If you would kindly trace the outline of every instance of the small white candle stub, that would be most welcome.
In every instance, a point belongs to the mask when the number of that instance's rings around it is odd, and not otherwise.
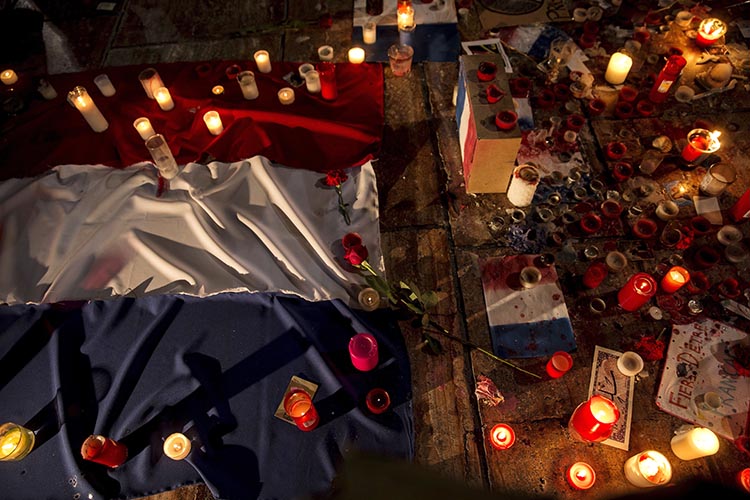
[[[173,433],[165,439],[163,447],[164,454],[169,458],[173,460],[182,460],[188,456],[191,450],[191,442],[186,436],[180,433]]]
[[[94,132],[102,132],[108,128],[108,123],[93,101],[84,87],[78,86],[73,89],[69,94],[68,98],[79,111]]]
[[[315,70],[310,70],[305,75],[305,81],[308,92],[313,93],[321,93],[321,85],[320,81],[319,72]]]
[[[100,74],[94,78],[94,82],[98,89],[99,89],[103,96],[108,97],[112,96],[117,92],[109,77],[105,74]]]
[[[269,53],[265,50],[260,50],[255,52],[254,57],[257,67],[259,72],[264,73],[270,73],[272,69]]]
[[[295,99],[295,94],[293,89],[289,87],[284,87],[278,91],[278,98],[281,104],[285,105],[289,105],[293,103]]]
[[[9,86],[12,85],[18,81],[18,77],[15,71],[11,69],[4,69],[0,74],[0,80],[4,84]]]
[[[332,46],[328,45],[325,45],[318,48],[317,52],[320,60],[323,61],[332,61],[334,57],[334,50]]]
[[[365,51],[360,47],[352,47],[348,53],[348,58],[350,63],[355,64],[362,64],[365,60]]]
[[[169,91],[166,87],[160,87],[154,91],[154,96],[161,109],[165,111],[172,110],[174,107],[174,102]]]
[[[142,139],[145,140],[154,135],[155,135],[155,131],[152,126],[149,119],[145,117],[140,117],[134,121],[134,127],[137,131]]]
[[[696,427],[679,432],[671,439],[671,446],[672,450],[677,457],[683,460],[691,460],[716,454],[718,452],[720,444],[716,434],[707,428]]]
[[[209,131],[213,135],[219,135],[223,130],[223,124],[220,117],[219,113],[216,111],[209,111],[204,114],[203,119]]]
[[[612,54],[605,73],[605,80],[612,85],[618,85],[624,83],[632,66],[633,62],[632,58],[626,54],[619,52]]]

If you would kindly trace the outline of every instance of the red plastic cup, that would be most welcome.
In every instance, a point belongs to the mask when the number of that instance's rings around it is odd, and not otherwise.
[[[560,378],[572,368],[573,364],[573,359],[566,351],[558,351],[553,354],[546,366],[546,373],[552,378]]]
[[[369,371],[375,368],[378,363],[378,345],[374,336],[368,333],[358,333],[350,339],[348,348],[353,366],[361,371]]]

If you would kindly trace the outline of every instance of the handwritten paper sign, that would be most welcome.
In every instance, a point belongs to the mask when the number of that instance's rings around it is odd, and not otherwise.
[[[622,353],[596,345],[594,355],[589,390],[589,396],[600,395],[612,400],[620,412],[620,417],[609,439],[602,443],[623,450],[628,450],[632,415],[634,383],[634,377],[626,376],[621,373],[617,367],[617,361]]]
[[[747,420],[750,402],[750,377],[740,375],[734,365],[735,355],[739,348],[748,348],[750,341],[747,334],[721,322],[705,319],[699,322],[674,326],[656,402],[657,406],[664,411],[688,422],[709,428],[723,437],[733,440],[742,434]]]

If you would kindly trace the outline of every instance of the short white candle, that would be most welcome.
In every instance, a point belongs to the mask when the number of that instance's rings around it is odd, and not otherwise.
[[[310,70],[305,75],[305,81],[308,92],[313,93],[321,93],[321,85],[320,81],[319,72],[315,70]]]
[[[108,128],[108,123],[93,101],[84,87],[77,86],[73,91],[69,92],[69,99],[80,112],[94,132],[102,132]]]
[[[148,138],[152,136],[156,133],[151,124],[149,119],[145,117],[140,117],[134,121],[133,125],[143,140],[147,140]]]
[[[55,89],[47,80],[41,79],[39,82],[38,90],[41,95],[47,100],[51,100],[57,97],[57,93]]]
[[[611,55],[605,74],[605,80],[611,84],[616,85],[624,83],[631,68],[633,63],[632,58],[629,56],[620,52],[617,52]]]
[[[99,89],[103,96],[108,97],[112,96],[116,93],[116,89],[109,78],[107,74],[100,74],[94,78],[94,82],[98,89]]]
[[[269,54],[266,50],[260,50],[255,52],[254,57],[259,72],[264,73],[269,73],[272,71],[272,67],[270,59]]]
[[[537,169],[528,164],[523,164],[515,167],[510,182],[507,193],[508,200],[514,205],[518,207],[524,207],[530,205],[532,201],[540,180],[540,175]]]
[[[166,111],[170,110],[174,108],[174,102],[169,91],[166,87],[161,87],[154,90],[154,97],[162,110]]]
[[[216,111],[209,111],[204,114],[203,119],[209,131],[213,135],[218,135],[222,133],[223,129],[223,124],[220,117],[219,113]]]
[[[332,61],[334,57],[334,52],[333,48],[329,45],[325,45],[318,48],[317,52],[320,60],[323,61]]]
[[[18,81],[18,77],[15,71],[11,69],[5,69],[0,74],[0,80],[3,84],[8,85],[12,85]]]
[[[244,99],[249,100],[255,99],[259,96],[259,92],[256,81],[254,75],[253,71],[243,71],[237,75],[237,80],[242,92]]]
[[[173,460],[182,460],[188,456],[191,450],[191,442],[186,436],[180,433],[173,433],[165,439],[163,447],[164,454],[169,458]]]
[[[720,444],[716,434],[709,429],[698,427],[679,433],[671,439],[671,447],[674,454],[679,458],[686,461],[717,454]]]
[[[312,64],[308,63],[304,63],[299,66],[298,70],[300,77],[304,79],[307,72],[314,70],[315,68]]]
[[[360,47],[352,47],[348,53],[348,58],[350,63],[355,64],[362,64],[365,60],[365,51]]]
[[[662,454],[656,451],[648,450],[633,456],[624,463],[624,473],[628,481],[635,486],[642,487],[651,487],[666,484],[671,480],[672,472],[670,463]]]
[[[295,99],[295,94],[293,89],[289,87],[284,87],[278,91],[278,98],[281,104],[285,105],[289,105],[293,103]]]
[[[372,44],[376,43],[377,37],[377,27],[376,23],[372,22],[367,22],[363,27],[363,40],[365,44]]]

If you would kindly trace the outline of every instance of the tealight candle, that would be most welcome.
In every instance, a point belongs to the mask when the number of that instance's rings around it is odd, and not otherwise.
[[[362,64],[365,60],[365,51],[360,47],[352,47],[348,53],[348,58],[350,63],[355,64]]]
[[[616,85],[624,83],[631,68],[633,63],[632,58],[626,54],[619,52],[617,52],[611,55],[605,74],[605,80],[611,84]]]
[[[588,400],[580,404],[574,411],[569,422],[569,431],[572,436],[582,441],[599,442],[606,440],[611,434],[619,418],[620,414],[619,410],[611,400],[599,395],[594,395]]]
[[[284,105],[289,105],[293,103],[295,99],[295,94],[293,89],[289,87],[284,87],[278,91],[277,95],[280,103]]]
[[[708,18],[703,20],[700,24],[696,34],[696,43],[701,47],[707,47],[713,45],[726,33],[727,29],[726,25],[721,20],[714,18]]]
[[[18,77],[15,71],[11,69],[5,69],[0,74],[0,80],[4,84],[9,86],[12,85],[18,81]]]
[[[710,132],[704,129],[693,129],[688,133],[687,142],[681,153],[682,158],[686,161],[691,163],[701,161],[706,155],[711,154],[719,150],[721,144],[718,138],[722,133],[719,131]]]
[[[220,117],[219,113],[216,111],[209,111],[204,114],[203,119],[206,126],[211,134],[215,136],[220,135],[223,131],[223,124]]]
[[[546,366],[546,371],[551,378],[560,378],[572,368],[573,360],[569,353],[562,351],[558,351],[553,354]]]
[[[671,479],[672,472],[670,463],[661,453],[652,450],[648,450],[635,455],[626,461],[624,465],[624,473],[626,478],[632,485],[640,487],[651,487],[661,485],[668,483]]]
[[[618,302],[620,306],[627,311],[635,311],[650,300],[656,294],[657,286],[655,280],[649,275],[645,273],[635,273],[630,279],[618,292]]]
[[[739,482],[741,486],[746,492],[750,493],[750,468],[746,468],[740,472],[738,476]]]
[[[259,72],[264,73],[269,73],[272,71],[272,67],[270,59],[269,54],[266,50],[259,50],[254,53],[254,59],[257,66]]]
[[[156,133],[151,124],[149,119],[145,117],[140,117],[134,121],[133,126],[138,132],[141,138],[145,140],[156,134]]]
[[[94,82],[98,89],[99,89],[103,96],[109,97],[115,94],[116,90],[109,77],[105,74],[100,74],[94,78]]]
[[[360,291],[358,295],[358,302],[362,308],[366,311],[373,311],[379,308],[381,301],[380,294],[374,288],[367,287]]]
[[[568,469],[566,477],[568,482],[574,489],[581,490],[585,490],[590,488],[594,485],[596,478],[595,472],[589,464],[582,462],[577,462]]]
[[[32,451],[35,441],[35,435],[31,430],[13,423],[0,424],[0,461],[17,461],[23,459]]]
[[[102,132],[108,128],[108,123],[93,101],[84,87],[78,86],[68,93],[68,98],[79,111],[94,132]]]
[[[716,434],[707,428],[695,427],[697,428],[687,429],[677,433],[671,440],[671,447],[674,454],[679,458],[686,461],[717,454],[720,444]]]
[[[414,9],[410,6],[398,11],[397,25],[399,30],[405,30],[409,31],[414,29],[415,25],[414,14]]]
[[[685,268],[678,266],[674,266],[666,273],[661,282],[661,287],[664,292],[669,293],[674,293],[688,282],[690,278],[689,272]]]
[[[163,452],[170,459],[178,461],[184,459],[189,455],[192,446],[190,441],[183,433],[173,433],[166,438],[163,445]]]
[[[105,465],[110,468],[116,468],[124,463],[128,455],[128,451],[126,446],[110,438],[99,435],[90,435],[84,442],[81,447],[81,454],[84,459]]]
[[[224,93],[224,86],[220,85],[217,85],[212,88],[212,94],[216,95],[220,95]]]
[[[365,44],[372,44],[376,43],[377,37],[377,25],[373,22],[367,22],[363,27],[363,40]]]
[[[303,431],[311,431],[316,428],[319,422],[319,415],[312,402],[310,395],[302,389],[298,388],[292,388],[287,394],[284,399],[283,405],[286,413],[291,417],[299,429]]]
[[[499,423],[492,427],[490,434],[490,443],[492,447],[498,450],[505,450],[510,448],[515,443],[515,434],[513,429],[508,424]]]
[[[166,111],[174,109],[174,102],[169,91],[166,87],[161,87],[154,90],[154,97],[162,110]]]

